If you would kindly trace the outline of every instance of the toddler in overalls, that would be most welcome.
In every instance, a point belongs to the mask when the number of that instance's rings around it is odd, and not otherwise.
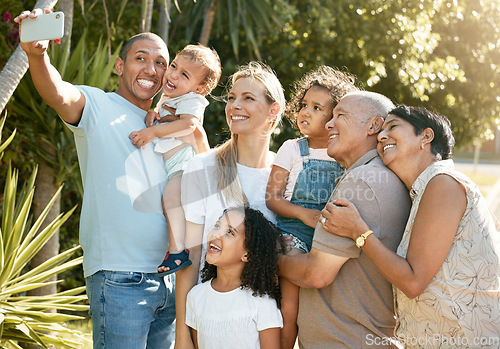
[[[327,149],[329,137],[325,125],[332,117],[332,110],[346,93],[357,90],[353,76],[323,65],[316,70],[308,73],[296,83],[294,97],[287,107],[287,115],[304,137],[285,141],[278,151],[272,169],[267,189],[266,202],[268,207],[277,214],[277,226],[283,235],[292,235],[295,245],[288,254],[292,255],[308,253],[311,249],[314,231],[322,210],[326,204],[335,186],[336,179],[342,175],[344,170],[336,161],[327,155]],[[284,322],[281,338],[281,348],[293,348],[297,332],[297,321],[299,287],[282,278],[281,283],[283,300],[282,311]]]

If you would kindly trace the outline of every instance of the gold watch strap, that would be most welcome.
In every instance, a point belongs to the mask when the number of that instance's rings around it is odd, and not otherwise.
[[[366,240],[368,236],[374,233],[372,230],[368,230],[368,231],[362,234],[362,235],[364,239],[365,240]]]
[[[360,248],[365,245],[364,244],[369,235],[373,234],[374,232],[371,230],[369,230],[359,236],[356,240],[356,245],[359,249]]]

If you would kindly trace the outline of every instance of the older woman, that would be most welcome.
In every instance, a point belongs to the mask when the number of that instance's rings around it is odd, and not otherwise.
[[[369,229],[353,205],[346,200],[338,200],[326,206],[322,213],[326,219],[325,228],[332,233],[354,239],[381,272],[395,287],[397,319],[396,336],[400,337],[407,346],[426,347],[498,347],[500,327],[500,239],[498,222],[488,209],[486,202],[476,185],[464,175],[456,171],[450,158],[454,142],[448,119],[422,108],[399,106],[390,112],[378,137],[378,151],[385,164],[403,181],[409,190],[413,203],[408,223],[396,254],[385,247]]]
[[[274,214],[266,208],[265,193],[274,155],[269,149],[271,135],[281,118],[285,103],[283,88],[275,75],[269,67],[256,62],[252,62],[240,68],[232,77],[225,110],[227,122],[231,132],[231,138],[218,148],[197,156],[191,160],[183,175],[181,193],[186,219],[186,245],[199,247],[191,249],[190,257],[194,265],[177,273],[176,288],[176,307],[177,315],[176,348],[192,348],[193,344],[189,335],[189,330],[185,323],[185,309],[187,292],[197,283],[200,263],[204,258],[206,246],[199,246],[226,208],[236,205],[246,204],[261,211],[270,221],[275,221]]]

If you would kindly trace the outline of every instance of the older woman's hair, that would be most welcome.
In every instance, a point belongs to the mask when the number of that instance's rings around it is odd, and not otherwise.
[[[287,105],[286,114],[292,123],[294,128],[298,129],[297,120],[297,116],[302,108],[302,102],[307,91],[313,87],[321,87],[328,91],[333,103],[332,108],[334,108],[345,94],[359,90],[355,84],[355,76],[349,73],[338,70],[328,66],[321,66],[316,69],[305,74],[301,79],[294,83],[293,87],[294,89],[293,98]]]
[[[242,189],[238,178],[237,167],[237,135],[231,134],[231,138],[216,149],[216,170],[218,181],[218,191],[223,194],[225,199],[229,202],[233,200],[241,204],[248,204],[248,201]],[[269,137],[280,121],[285,107],[285,100],[283,88],[276,75],[270,67],[262,63],[254,61],[240,67],[238,71],[232,75],[227,90],[229,91],[236,82],[241,79],[248,78],[260,82],[264,88],[267,101],[270,105],[276,102],[280,105],[280,110],[272,124],[272,126]]]
[[[451,129],[451,125],[449,120],[446,116],[433,113],[430,111],[422,107],[414,107],[403,105],[399,105],[388,113],[398,117],[410,123],[413,127],[416,135],[420,134],[427,128],[433,129],[434,137],[431,143],[431,151],[434,156],[441,160],[451,159],[453,150],[455,144],[455,140]]]

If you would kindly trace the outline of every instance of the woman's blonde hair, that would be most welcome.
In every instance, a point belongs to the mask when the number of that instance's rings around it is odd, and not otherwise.
[[[229,202],[235,202],[241,204],[248,204],[248,200],[243,192],[238,176],[237,169],[238,152],[237,147],[237,135],[231,133],[231,138],[221,145],[216,150],[216,172],[218,180],[218,192],[223,194],[223,197]],[[232,75],[228,88],[229,91],[239,79],[249,78],[259,82],[264,86],[266,98],[269,104],[278,103],[280,107],[279,111],[273,121],[271,132],[269,132],[269,136],[280,121],[285,108],[285,101],[284,92],[281,84],[275,74],[270,67],[260,62],[254,61],[240,67],[238,71]]]

